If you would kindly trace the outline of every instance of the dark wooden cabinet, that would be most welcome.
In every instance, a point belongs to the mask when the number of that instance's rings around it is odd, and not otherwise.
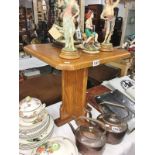
[[[23,6],[19,6],[19,50],[20,52],[24,52],[23,50],[23,46],[24,46],[30,43],[31,37],[32,32],[34,28],[33,16],[33,12],[32,8],[27,8]]]
[[[101,23],[100,16],[102,12],[103,8],[103,5],[99,4],[94,4],[86,6],[85,11],[86,14],[89,9],[93,11],[94,12],[94,16],[93,23],[95,26],[95,30],[98,34],[101,30],[102,32]]]
[[[56,17],[57,11],[55,6],[57,5],[57,1],[55,0],[49,0],[48,6],[49,4],[48,17],[48,28],[52,28],[51,27],[54,23],[56,19]]]
[[[85,8],[88,9],[86,11],[89,9],[93,11],[94,13],[94,19],[100,19],[100,14],[101,14],[103,9],[103,5],[99,4],[91,4],[93,5],[89,5]]]
[[[24,7],[19,7],[19,31],[27,31],[27,23],[26,12],[26,8]]]
[[[113,44],[113,46],[119,46],[120,44],[122,33],[122,28],[123,18],[121,17],[117,17],[115,21],[115,25],[112,37],[111,36],[111,41]]]

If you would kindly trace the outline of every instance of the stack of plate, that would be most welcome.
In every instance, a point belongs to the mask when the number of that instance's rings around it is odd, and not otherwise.
[[[53,132],[54,123],[53,119],[48,113],[45,108],[45,104],[42,104],[40,100],[39,100],[35,98],[27,97],[21,101],[19,107],[19,117],[20,115],[19,124],[19,145],[20,149],[31,149],[39,146],[46,142]]]

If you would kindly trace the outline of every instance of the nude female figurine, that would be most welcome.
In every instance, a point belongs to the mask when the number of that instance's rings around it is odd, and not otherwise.
[[[114,3],[113,0],[105,0],[105,5],[103,10],[100,16],[100,18],[105,20],[105,25],[106,31],[105,38],[103,42],[103,44],[109,44],[111,39],[111,37],[113,33],[115,23],[114,8],[117,7],[120,1],[121,0],[116,0]]]
[[[73,36],[75,32],[75,26],[74,22],[75,18],[76,17],[78,16],[80,12],[79,7],[76,0],[64,0],[64,3],[66,7],[65,7],[63,15],[63,28],[64,32],[65,44],[65,48],[64,46],[63,50],[68,51],[76,51],[76,48],[74,46],[74,41]],[[74,15],[73,13],[74,10]]]

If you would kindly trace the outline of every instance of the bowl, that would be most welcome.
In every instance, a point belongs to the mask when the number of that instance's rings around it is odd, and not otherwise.
[[[20,101],[19,106],[19,116],[24,119],[27,120],[29,121],[27,122],[29,122],[36,119],[38,116],[38,114],[42,112],[45,108],[45,104],[42,104],[40,100],[36,98],[32,97],[28,97],[30,96],[27,97]]]

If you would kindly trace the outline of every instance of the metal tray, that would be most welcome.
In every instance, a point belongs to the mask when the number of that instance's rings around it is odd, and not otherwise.
[[[116,90],[118,89],[114,90],[110,92],[95,96],[96,103],[99,104],[100,104],[105,101],[113,102],[114,103],[123,105],[127,107],[129,111],[129,115],[126,119],[126,121],[128,121],[135,117],[135,102],[134,102],[131,100],[126,96],[118,90]],[[112,112],[110,113],[115,113],[118,117],[122,118],[126,116],[127,114],[128,113],[124,110],[113,106],[108,105],[104,105],[103,108],[104,112],[107,113]]]

